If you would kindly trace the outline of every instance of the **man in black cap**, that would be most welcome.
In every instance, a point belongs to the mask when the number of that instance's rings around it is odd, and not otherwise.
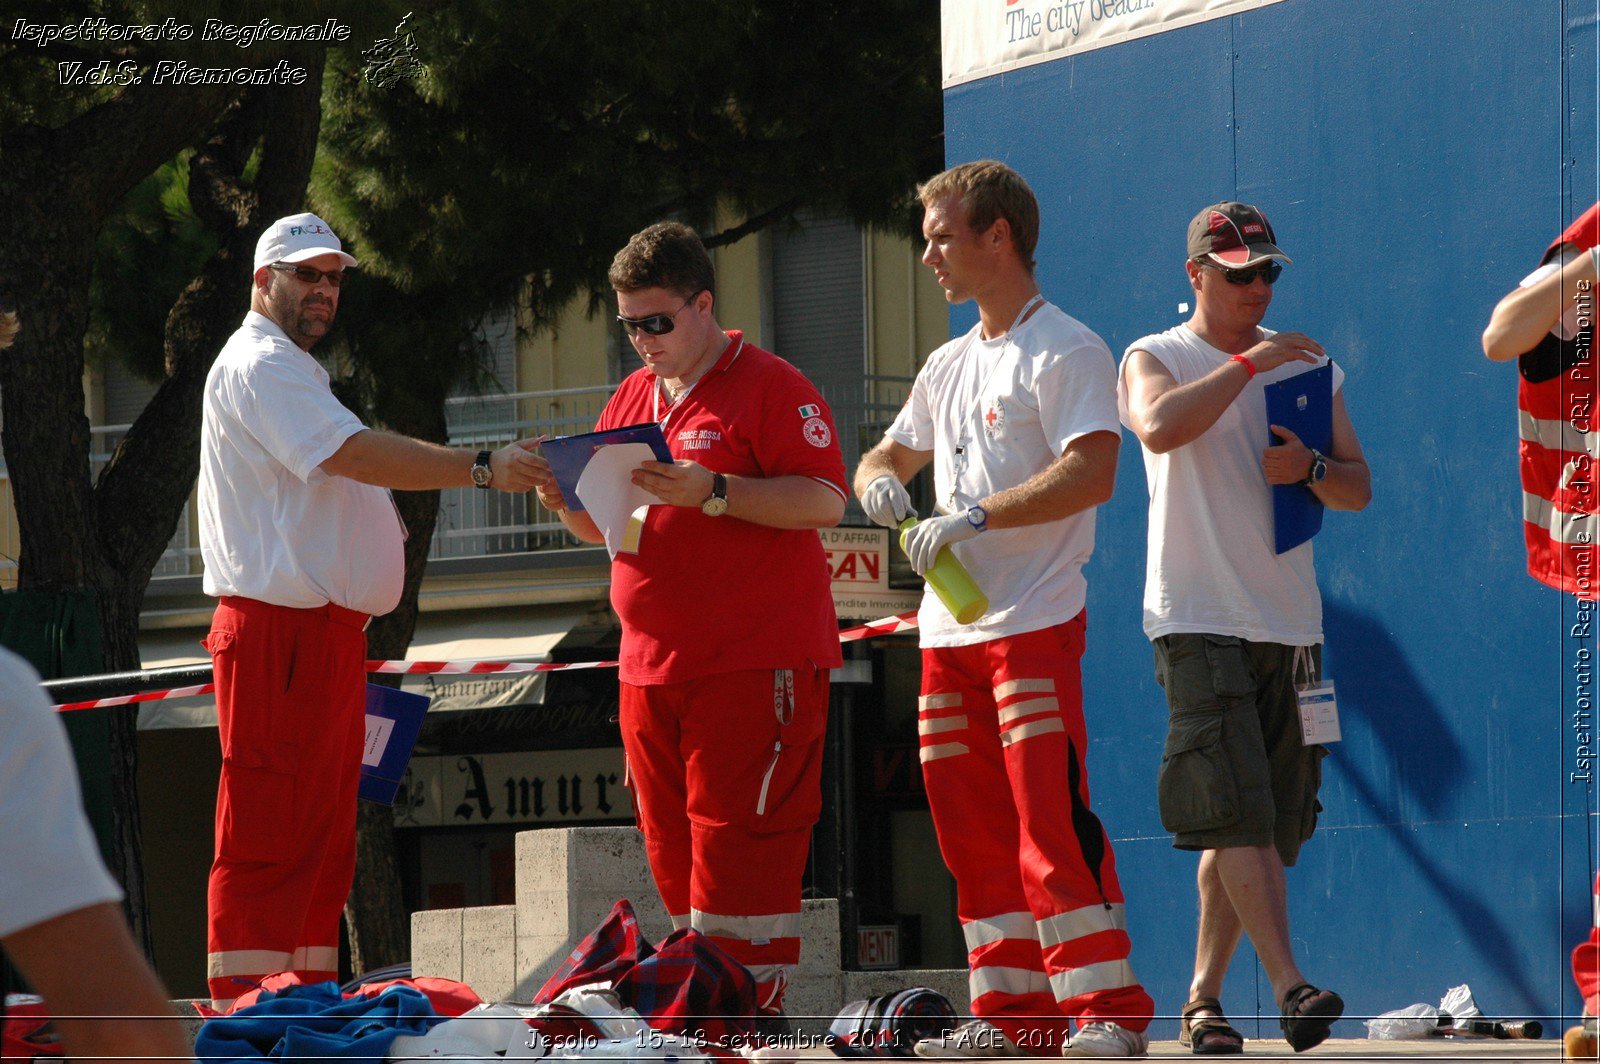
[[[1308,984],[1297,965],[1290,943],[1284,874],[1315,827],[1322,747],[1302,741],[1296,685],[1320,676],[1321,610],[1309,540],[1279,555],[1274,538],[1271,485],[1303,483],[1329,508],[1359,510],[1371,499],[1369,473],[1342,398],[1343,371],[1333,366],[1331,454],[1320,454],[1283,425],[1269,425],[1263,386],[1327,363],[1321,344],[1300,332],[1274,332],[1260,326],[1287,258],[1261,211],[1229,201],[1202,210],[1189,225],[1187,274],[1197,302],[1189,322],[1134,342],[1125,354],[1119,379],[1120,416],[1141,440],[1151,495],[1143,626],[1154,647],[1157,677],[1166,691],[1170,720],[1159,784],[1159,810],[1176,848],[1199,851],[1200,909],[1196,964],[1179,1040],[1206,1054],[1241,1053],[1243,1038],[1228,1025],[1217,997],[1240,935],[1247,932],[1273,986],[1285,1036],[1297,1052],[1322,1042],[1344,1006],[1337,994]]]

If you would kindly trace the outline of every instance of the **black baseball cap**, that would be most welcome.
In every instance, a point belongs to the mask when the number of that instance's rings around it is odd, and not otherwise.
[[[1227,268],[1245,267],[1272,258],[1291,265],[1293,261],[1275,245],[1275,235],[1265,215],[1256,207],[1227,200],[1201,210],[1190,223],[1188,230],[1188,257],[1192,260],[1210,259]]]

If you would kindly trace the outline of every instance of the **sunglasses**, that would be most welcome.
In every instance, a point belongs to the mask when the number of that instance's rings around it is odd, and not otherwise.
[[[1202,264],[1220,272],[1228,283],[1241,286],[1248,286],[1258,278],[1263,279],[1267,285],[1271,286],[1278,280],[1283,270],[1283,264],[1274,260],[1257,267],[1242,269],[1223,268],[1209,263]]]
[[[318,285],[325,277],[329,284],[336,288],[341,287],[345,276],[342,270],[331,270],[325,271],[301,265],[275,263],[268,265],[270,269],[282,272],[292,273],[296,279],[308,285]]]
[[[635,319],[617,315],[617,319],[622,325],[626,334],[632,339],[640,330],[651,336],[660,336],[672,332],[675,327],[675,317],[699,296],[698,291],[692,295],[675,311],[671,315],[657,314]]]

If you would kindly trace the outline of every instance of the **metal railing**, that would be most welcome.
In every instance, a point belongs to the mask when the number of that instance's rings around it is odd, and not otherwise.
[[[429,555],[431,560],[546,550],[577,546],[579,541],[566,532],[557,516],[539,504],[535,494],[517,495],[468,487],[441,491],[439,517]],[[590,432],[615,386],[606,386],[453,398],[446,401],[450,443],[454,446],[492,450],[520,439]]]
[[[580,545],[564,529],[557,517],[538,503],[535,494],[517,495],[468,487],[447,489],[441,493],[439,517],[429,558],[447,559],[562,549]],[[590,431],[615,386],[506,393],[447,399],[446,408],[450,444],[463,448],[494,449],[513,441],[543,435],[567,435]],[[841,388],[824,389],[839,431],[847,473],[853,471],[862,454],[876,444],[903,404],[913,381],[908,377],[868,376]],[[155,569],[154,576],[192,575],[200,571],[198,544],[192,530],[193,498],[185,507],[174,538]],[[14,513],[6,506],[0,514],[0,587],[15,583],[18,538]],[[130,425],[92,427],[91,471],[98,476]],[[912,495],[920,510],[926,510],[928,491],[925,474],[912,483]],[[867,523],[858,505],[852,498],[843,523],[857,525]],[[9,482],[0,498],[9,498]],[[0,480],[9,481],[2,466]]]

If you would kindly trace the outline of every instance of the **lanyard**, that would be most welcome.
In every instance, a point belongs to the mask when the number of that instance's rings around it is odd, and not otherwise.
[[[664,414],[661,409],[661,393],[665,386],[659,379],[652,390],[652,417],[661,427],[664,432],[672,414],[680,407],[689,395],[716,367],[715,362],[713,367],[699,377],[683,392],[671,400]],[[729,366],[737,358],[742,350],[744,339],[741,334],[739,342],[727,360]]]
[[[1045,302],[1043,295],[1036,293],[1021,309],[1006,331],[1000,338],[1000,348],[993,363],[986,372],[973,400],[973,407],[963,424],[962,434],[955,447],[952,463],[951,487],[945,512],[954,512],[956,495],[960,480],[968,464],[967,452],[972,444],[971,425],[981,416],[984,397],[995,372],[1004,359],[1006,348],[1014,332],[1034,307]],[[970,356],[973,339],[969,337],[964,356]]]

